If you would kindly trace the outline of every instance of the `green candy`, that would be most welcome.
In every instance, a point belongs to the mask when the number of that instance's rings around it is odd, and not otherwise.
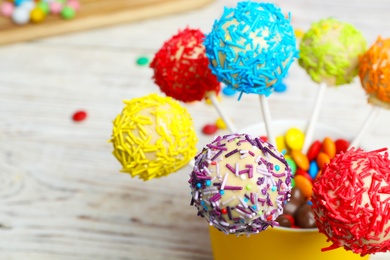
[[[72,19],[75,17],[75,10],[72,8],[68,6],[66,6],[62,9],[61,14],[61,16],[65,19],[67,20]]]
[[[288,165],[291,169],[292,176],[293,175],[295,175],[297,168],[297,166],[294,160],[290,158],[286,158],[286,162],[287,160]]]

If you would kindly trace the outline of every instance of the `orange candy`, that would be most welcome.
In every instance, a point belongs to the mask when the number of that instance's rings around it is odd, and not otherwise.
[[[290,155],[295,162],[298,168],[303,169],[301,170],[307,171],[309,170],[310,164],[309,160],[306,155],[305,155],[300,151],[296,150],[292,150]]]
[[[296,175],[294,178],[295,182],[295,186],[296,186],[299,188],[306,198],[310,198],[312,193],[312,184],[310,180],[302,175]]]
[[[319,168],[320,169],[321,169],[326,165],[324,164],[329,164],[330,160],[330,157],[324,152],[320,152],[317,157],[317,160],[316,161]]]
[[[323,141],[322,147],[323,151],[324,152],[328,155],[331,160],[336,154],[336,146],[332,139],[328,137],[325,137]]]

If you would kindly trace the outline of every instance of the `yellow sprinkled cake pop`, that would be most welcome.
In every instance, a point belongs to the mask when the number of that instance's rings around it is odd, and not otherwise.
[[[189,112],[176,101],[169,97],[162,97],[156,94],[152,94],[142,97],[124,101],[125,106],[122,111],[113,122],[113,131],[111,140],[114,148],[113,154],[122,165],[122,172],[127,172],[133,177],[137,176],[145,181],[154,178],[158,178],[169,174],[175,172],[184,166],[194,157],[196,150],[197,137],[193,127],[193,123]]]

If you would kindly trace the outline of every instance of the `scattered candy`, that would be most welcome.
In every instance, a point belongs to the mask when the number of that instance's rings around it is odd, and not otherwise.
[[[10,17],[14,23],[20,25],[28,23],[30,21],[33,23],[40,23],[44,21],[47,15],[58,15],[60,14],[63,19],[72,19],[75,15],[75,11],[80,9],[80,4],[79,0],[47,0],[43,1],[31,0],[16,0],[14,1],[5,1],[1,4],[0,9],[0,15],[6,17]]]
[[[223,119],[222,118],[218,118],[216,121],[215,125],[219,128],[217,129],[221,129],[223,130],[227,129],[227,127]]]
[[[61,15],[64,19],[69,20],[74,18],[75,16],[75,11],[72,7],[68,6],[65,6],[61,11]]]
[[[212,135],[218,131],[218,127],[214,124],[206,124],[202,129],[202,133],[206,135]]]
[[[29,13],[29,11],[22,8],[16,8],[12,14],[12,19],[14,23],[19,25],[26,24],[28,23],[30,18]]]
[[[285,137],[283,136],[277,136],[276,139],[276,146],[278,150],[278,151],[282,152],[283,150],[287,150],[287,147],[285,141]]]
[[[77,122],[85,120],[87,116],[87,113],[85,111],[81,110],[82,111],[78,111],[74,113],[72,117],[73,121],[76,121]]]
[[[138,66],[139,65],[141,66],[145,65],[148,65],[149,63],[149,59],[147,57],[141,56],[143,57],[139,57],[136,62]]]
[[[0,8],[0,14],[6,17],[10,17],[14,11],[14,5],[12,3],[8,2],[4,2],[4,4],[3,2]]]
[[[38,7],[37,7],[33,9],[30,14],[30,20],[35,23],[39,23],[44,21],[46,17],[46,15],[45,11]]]
[[[277,92],[281,93],[286,91],[287,90],[287,86],[283,83],[282,82],[277,84],[274,86],[274,91]]]
[[[222,93],[227,96],[232,96],[236,94],[237,92],[237,90],[233,88],[229,87],[225,87],[222,89]]]

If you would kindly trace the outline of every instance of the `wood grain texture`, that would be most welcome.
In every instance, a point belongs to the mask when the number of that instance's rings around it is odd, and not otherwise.
[[[64,20],[58,15],[49,15],[45,21],[39,24],[34,24],[30,23],[25,25],[17,25],[12,22],[11,19],[0,16],[0,45],[13,43],[42,38],[57,35],[93,29],[120,24],[132,22],[144,19],[191,10],[202,7],[214,0],[108,0],[80,0],[81,8],[77,13],[75,19],[69,20]]]
[[[144,183],[119,172],[120,165],[111,154],[111,145],[107,142],[111,134],[111,122],[122,109],[122,100],[140,96],[159,91],[151,79],[152,71],[147,67],[138,67],[135,62],[139,56],[152,57],[165,41],[180,29],[189,26],[209,32],[214,20],[220,16],[224,5],[236,5],[234,0],[218,0],[211,4],[193,11],[127,24],[0,47],[0,259],[129,259],[133,260],[154,259],[212,259],[208,235],[208,224],[196,215],[196,210],[189,206],[190,196],[187,183],[189,167],[165,178]],[[352,23],[361,30],[371,45],[379,34],[389,38],[390,21],[387,17],[390,6],[388,0],[361,0],[295,1],[281,0],[277,3],[285,10],[293,13],[293,26],[306,31],[311,22],[330,16]],[[371,109],[357,80],[351,85],[328,89],[319,116],[320,122],[354,135]],[[292,118],[305,120],[309,118],[317,87],[295,63],[285,81],[288,87],[287,93],[273,93],[269,101],[273,120]],[[239,103],[235,97],[223,97],[222,106],[239,129],[262,120],[258,97],[246,94]],[[381,110],[364,140],[376,148],[390,145],[390,111]],[[202,125],[215,122],[219,115],[212,107],[201,102],[185,105],[193,117],[199,138],[198,149],[214,138],[200,134]],[[72,113],[82,108],[88,112],[87,120],[75,124],[71,119]],[[389,255],[377,255],[371,259],[389,259]]]

